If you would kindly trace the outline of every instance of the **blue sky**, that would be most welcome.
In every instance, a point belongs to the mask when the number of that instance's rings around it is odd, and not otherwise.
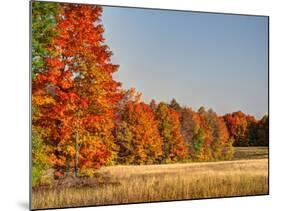
[[[113,63],[121,65],[119,70],[113,77],[122,83],[125,88],[135,87],[137,91],[142,92],[142,99],[148,103],[153,97],[157,102],[161,101],[168,102],[174,97],[181,105],[189,106],[196,110],[201,106],[211,108],[219,114],[222,114],[239,110],[260,118],[268,112],[268,51],[267,17],[230,15],[203,13],[156,10],[110,7],[104,7],[102,19],[105,29],[105,40],[114,54],[112,58]]]

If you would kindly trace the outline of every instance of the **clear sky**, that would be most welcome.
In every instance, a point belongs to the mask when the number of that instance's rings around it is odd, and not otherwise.
[[[196,110],[201,106],[211,108],[219,114],[222,114],[239,110],[260,118],[268,112],[268,28],[267,17],[231,15],[190,12],[185,12],[128,8],[104,7],[102,19],[105,29],[105,35],[106,43],[114,54],[112,58],[113,63],[121,65],[119,70],[113,77],[122,83],[125,88],[135,87],[137,91],[142,92],[142,98],[146,103],[152,100],[168,102],[174,97],[182,105],[190,107]]]

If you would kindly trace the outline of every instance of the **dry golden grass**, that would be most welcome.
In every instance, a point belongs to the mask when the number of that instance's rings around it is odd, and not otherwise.
[[[33,209],[40,208],[50,208],[59,207],[96,205],[113,204],[173,200],[190,199],[231,196],[252,195],[268,194],[268,159],[255,159],[253,160],[242,160],[215,162],[159,165],[137,166],[120,166],[106,167],[100,170],[100,173],[112,175],[110,176],[121,183],[119,185],[111,184],[100,186],[93,188],[70,188],[46,190],[41,190],[33,192],[32,205]]]

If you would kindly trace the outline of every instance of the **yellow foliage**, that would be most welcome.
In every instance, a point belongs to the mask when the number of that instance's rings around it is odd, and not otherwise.
[[[32,101],[34,105],[40,105],[38,106],[49,104],[53,104],[55,103],[55,99],[54,101],[53,97],[49,96],[45,95],[47,96],[33,96],[33,97]]]

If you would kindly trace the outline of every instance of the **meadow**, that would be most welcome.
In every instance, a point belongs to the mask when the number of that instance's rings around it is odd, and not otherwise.
[[[268,158],[269,151],[268,147],[234,147],[234,153],[233,160],[250,159],[259,159]]]
[[[235,148],[234,157],[232,161],[203,162],[175,164],[157,165],[127,166],[110,166],[101,168],[97,173],[97,177],[100,182],[91,185],[80,187],[58,187],[47,189],[40,189],[33,191],[32,204],[33,209],[45,207],[51,208],[58,207],[97,205],[115,204],[145,202],[163,201],[189,199],[221,197],[255,195],[261,195],[268,194],[268,148],[264,147],[253,147],[247,148]]]

